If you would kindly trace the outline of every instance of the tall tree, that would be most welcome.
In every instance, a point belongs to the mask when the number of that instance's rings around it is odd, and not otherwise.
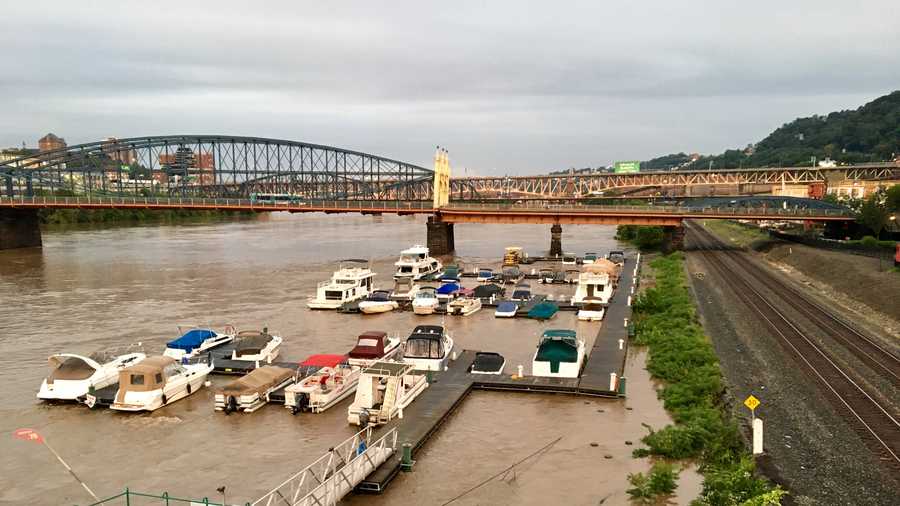
[[[885,206],[882,204],[878,194],[872,194],[865,201],[860,208],[859,213],[857,217],[857,221],[871,230],[876,238],[879,236],[882,230],[886,225],[890,214]]]

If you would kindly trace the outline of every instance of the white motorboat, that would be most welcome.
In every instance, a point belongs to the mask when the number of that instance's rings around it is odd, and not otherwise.
[[[375,273],[370,268],[367,260],[357,259],[342,260],[338,270],[334,272],[331,279],[318,284],[316,296],[307,302],[307,306],[312,309],[337,309],[346,303],[365,298],[373,291]]]
[[[143,353],[129,353],[118,355],[111,352],[96,352],[88,356],[66,353],[52,355],[48,360],[52,372],[43,381],[37,394],[37,399],[74,401],[90,392],[115,384],[119,378],[119,372],[123,369],[138,362],[147,356]]]
[[[313,355],[300,365],[321,367],[317,372],[285,388],[285,407],[291,410],[293,414],[303,411],[308,411],[314,413],[321,413],[354,393],[358,383],[362,369],[357,366],[351,366],[346,361],[348,356],[340,355]]]
[[[262,366],[216,390],[214,397],[214,410],[223,411],[227,414],[239,411],[247,413],[252,413],[267,403],[272,393],[292,383],[295,377],[295,371],[286,368],[274,366]]]
[[[183,333],[180,337],[168,343],[163,355],[171,357],[179,361],[186,359],[190,359],[212,349],[233,341],[235,334],[233,327],[228,326],[223,333],[219,333],[211,329],[207,328],[194,327],[185,332],[179,326],[179,333]]]
[[[395,284],[393,289],[390,294],[391,300],[400,301],[412,301],[420,289],[420,285],[416,283],[410,278],[401,278],[395,280]]]
[[[384,360],[391,360],[399,356],[401,349],[401,339],[397,336],[388,336],[386,332],[380,331],[366,331],[358,337],[357,344],[348,354],[348,363],[355,366],[366,367],[377,361]]]
[[[441,371],[445,370],[449,361],[454,344],[453,340],[443,327],[438,325],[420,325],[415,327],[412,333],[405,342],[403,360],[413,365],[416,369],[421,370]]]
[[[482,301],[478,298],[457,298],[448,304],[447,309],[448,314],[453,315],[467,316],[476,312],[482,308]]]
[[[606,306],[613,293],[613,288],[610,282],[609,274],[597,266],[586,266],[578,278],[578,286],[571,301],[573,305],[579,307],[578,319],[585,321],[598,321],[603,318]]]
[[[119,371],[119,387],[114,401],[110,407],[115,410],[136,412],[137,411],[152,411],[188,396],[202,388],[209,373],[213,368],[212,364],[206,362],[183,365],[178,363],[174,358],[166,356],[152,356]]]
[[[501,301],[497,306],[495,313],[495,317],[502,318],[510,318],[515,317],[518,311],[519,306],[516,302],[510,301]]]
[[[575,378],[579,377],[585,358],[585,341],[577,339],[575,330],[560,329],[562,330],[546,330],[541,337],[533,359],[532,376]]]
[[[469,373],[474,374],[501,375],[505,367],[506,359],[501,355],[494,352],[476,352],[474,361],[469,368]]]
[[[395,263],[397,270],[394,276],[395,279],[410,278],[413,280],[418,280],[425,276],[435,273],[441,270],[442,266],[440,261],[430,256],[428,247],[416,245],[408,249],[401,251],[400,258]]]
[[[423,287],[416,295],[412,302],[413,312],[418,315],[429,315],[434,313],[440,302],[437,296],[436,291],[433,287]]]
[[[356,426],[381,425],[387,423],[414,400],[428,385],[427,377],[421,372],[416,371],[413,364],[402,362],[378,361],[363,369],[360,375],[354,401],[348,409],[348,423]]]
[[[371,293],[367,299],[359,303],[359,308],[362,313],[367,314],[374,314],[388,312],[398,308],[399,306],[398,302],[391,300],[389,292],[384,290],[376,290]]]
[[[478,282],[485,283],[489,282],[493,280],[495,276],[495,274],[492,269],[486,268],[479,268],[477,272],[476,279]]]
[[[269,334],[267,327],[260,331],[242,331],[237,334],[232,344],[233,347],[231,357],[232,360],[237,360],[271,364],[279,354],[283,338],[279,336]]]

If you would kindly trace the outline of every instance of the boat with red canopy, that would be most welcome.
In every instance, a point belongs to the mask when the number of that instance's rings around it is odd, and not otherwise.
[[[394,359],[399,353],[401,340],[398,336],[388,336],[386,332],[380,331],[367,331],[358,336],[357,345],[348,353],[348,364],[356,366],[365,367],[377,361]]]

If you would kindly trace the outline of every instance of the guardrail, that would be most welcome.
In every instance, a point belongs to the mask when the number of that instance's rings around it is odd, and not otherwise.
[[[396,427],[391,429],[377,440],[372,441],[373,427],[367,427],[336,446],[314,462],[293,475],[272,490],[253,502],[251,506],[263,505],[270,506],[281,504],[288,506],[309,505],[334,505],[347,493],[393,454],[397,448],[398,433]]]
[[[841,209],[814,209],[759,207],[701,207],[679,206],[587,205],[571,205],[524,202],[520,204],[480,204],[454,203],[441,209],[445,211],[475,211],[506,212],[525,211],[530,212],[583,213],[619,214],[624,213],[647,214],[674,214],[683,215],[687,214],[736,216],[745,215],[759,215],[777,217],[808,217],[813,216],[832,217],[851,216],[850,211]]]
[[[141,206],[190,207],[214,207],[224,209],[232,208],[237,209],[293,210],[306,208],[317,209],[358,210],[429,210],[433,207],[430,202],[418,201],[376,200],[342,200],[308,199],[297,202],[263,202],[246,199],[174,197],[146,197],[50,196],[17,196],[11,197],[0,197],[0,204],[22,205],[73,206]]]

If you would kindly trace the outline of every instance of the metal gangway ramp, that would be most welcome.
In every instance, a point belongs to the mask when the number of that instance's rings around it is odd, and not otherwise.
[[[396,451],[398,435],[397,428],[393,428],[373,442],[373,427],[367,427],[333,448],[314,462],[290,477],[281,484],[252,503],[251,506],[328,506],[335,505]]]

